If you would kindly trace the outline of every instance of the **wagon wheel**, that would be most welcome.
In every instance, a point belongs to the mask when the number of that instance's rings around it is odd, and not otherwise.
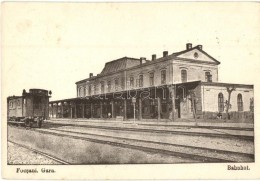
[[[29,127],[32,128],[33,126],[33,121],[30,121],[29,123]]]

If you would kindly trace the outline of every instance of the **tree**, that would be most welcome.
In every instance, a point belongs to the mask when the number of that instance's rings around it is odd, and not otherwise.
[[[229,110],[230,109],[232,105],[230,104],[231,94],[235,89],[235,87],[233,86],[231,87],[226,87],[228,94],[228,101],[227,99],[225,103],[226,111],[226,112],[228,119],[230,119]]]
[[[190,98],[192,106],[193,110],[192,108],[193,112],[193,116],[195,120],[195,126],[197,126],[198,125],[197,120],[196,110],[196,106],[197,102],[198,102],[196,98],[195,91],[193,90],[191,90],[189,91],[191,98]]]

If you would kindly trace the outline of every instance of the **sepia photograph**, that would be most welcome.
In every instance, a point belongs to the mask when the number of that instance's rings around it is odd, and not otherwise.
[[[250,2],[99,2],[5,2],[1,4],[2,14],[2,37],[1,44],[2,86],[2,177],[14,179],[172,179],[211,179],[228,179],[232,178],[247,179],[260,178],[257,172],[257,152],[259,148],[256,141],[259,136],[259,112],[257,108],[259,82],[260,34],[260,4]],[[190,169],[191,175],[184,175]]]

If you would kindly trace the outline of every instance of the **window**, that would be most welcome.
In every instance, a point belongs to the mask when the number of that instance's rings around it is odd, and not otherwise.
[[[85,88],[81,87],[79,89],[79,97],[83,97],[84,95],[84,89]]]
[[[90,97],[92,93],[91,89],[91,85],[89,85],[88,90],[89,88],[88,93],[89,91],[89,95]]]
[[[95,94],[96,94],[100,93],[98,92],[99,90],[99,86],[97,85],[99,84],[95,85]]]
[[[20,107],[20,100],[17,100],[17,106]]]
[[[219,112],[223,112],[224,110],[224,98],[222,93],[219,93],[218,96],[218,110]]]
[[[118,79],[115,79],[115,90],[118,90],[118,86],[119,84]]]
[[[196,60],[199,56],[197,52],[194,53],[194,57]]]
[[[161,73],[161,84],[166,84],[166,70],[162,70]]]
[[[98,86],[94,85],[94,94],[97,94],[97,87]]]
[[[134,87],[134,77],[130,77],[130,86],[131,88]]]
[[[87,96],[88,95],[88,91],[87,86],[84,86],[84,96]]]
[[[86,91],[85,87],[86,86],[82,87],[83,97],[86,95]]]
[[[101,94],[103,94],[105,90],[104,89],[104,81],[103,81],[99,84],[101,84]]]
[[[139,87],[143,87],[143,75],[139,75]]]
[[[240,94],[238,94],[237,99],[238,111],[243,111],[243,104],[242,95]]]
[[[108,92],[111,92],[111,81],[108,81],[107,85],[108,83]]]
[[[149,80],[150,78],[150,86],[153,86],[154,84],[154,73],[152,73],[154,72],[150,73]]]
[[[210,72],[205,72],[205,78],[206,82],[212,82],[212,74],[211,76]]]
[[[185,70],[181,70],[181,81],[183,82],[187,82],[187,71]]]
[[[78,93],[77,94],[79,98],[80,95],[80,86],[78,89]]]

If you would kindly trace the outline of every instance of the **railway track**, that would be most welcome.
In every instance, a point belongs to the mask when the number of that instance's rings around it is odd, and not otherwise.
[[[184,131],[168,130],[156,129],[138,128],[125,127],[111,126],[105,126],[93,125],[89,125],[83,124],[85,125],[78,124],[74,124],[56,123],[52,123],[48,122],[48,125],[49,127],[54,126],[71,126],[75,127],[75,126],[79,127],[92,128],[102,129],[117,130],[123,131],[142,132],[147,132],[168,134],[183,135],[198,136],[211,137],[226,138],[233,139],[231,138],[238,139],[249,140],[253,141],[254,139],[254,137],[253,136],[243,135],[237,135],[225,133],[206,133],[198,132]],[[210,129],[213,130],[215,129]]]
[[[36,153],[42,156],[46,157],[59,163],[64,165],[68,165],[71,164],[63,160],[58,158],[51,155],[35,149],[29,147],[25,145],[23,145],[19,143],[14,142],[14,141],[9,140],[7,141],[13,144],[26,149]]]
[[[91,133],[82,132],[66,130],[54,129],[54,128],[50,130],[52,130],[64,132],[70,133],[74,133],[83,135],[87,135],[92,136],[104,138],[109,138],[123,140],[138,142],[139,141],[145,143],[161,144],[162,145],[176,146],[186,148],[194,149],[198,149],[206,151],[211,151],[220,153],[225,154],[235,154],[243,156],[248,156],[246,157],[254,158],[254,156],[253,154],[238,152],[222,150],[218,149],[214,149],[210,148],[200,147],[185,145],[176,144],[160,142],[156,141],[152,141],[140,139],[129,138],[114,136],[103,135]]]
[[[157,142],[155,141],[141,140],[129,138],[118,137],[102,135],[71,131],[66,130],[54,129],[47,129],[49,130],[41,129],[31,129],[31,131],[35,131],[43,134],[47,134],[81,140],[88,141],[96,143],[104,144],[143,151],[153,153],[190,159],[199,161],[200,162],[213,162],[217,163],[222,162],[220,163],[231,162],[254,162],[254,154],[243,153],[231,151],[221,150],[191,146],[174,144]]]

